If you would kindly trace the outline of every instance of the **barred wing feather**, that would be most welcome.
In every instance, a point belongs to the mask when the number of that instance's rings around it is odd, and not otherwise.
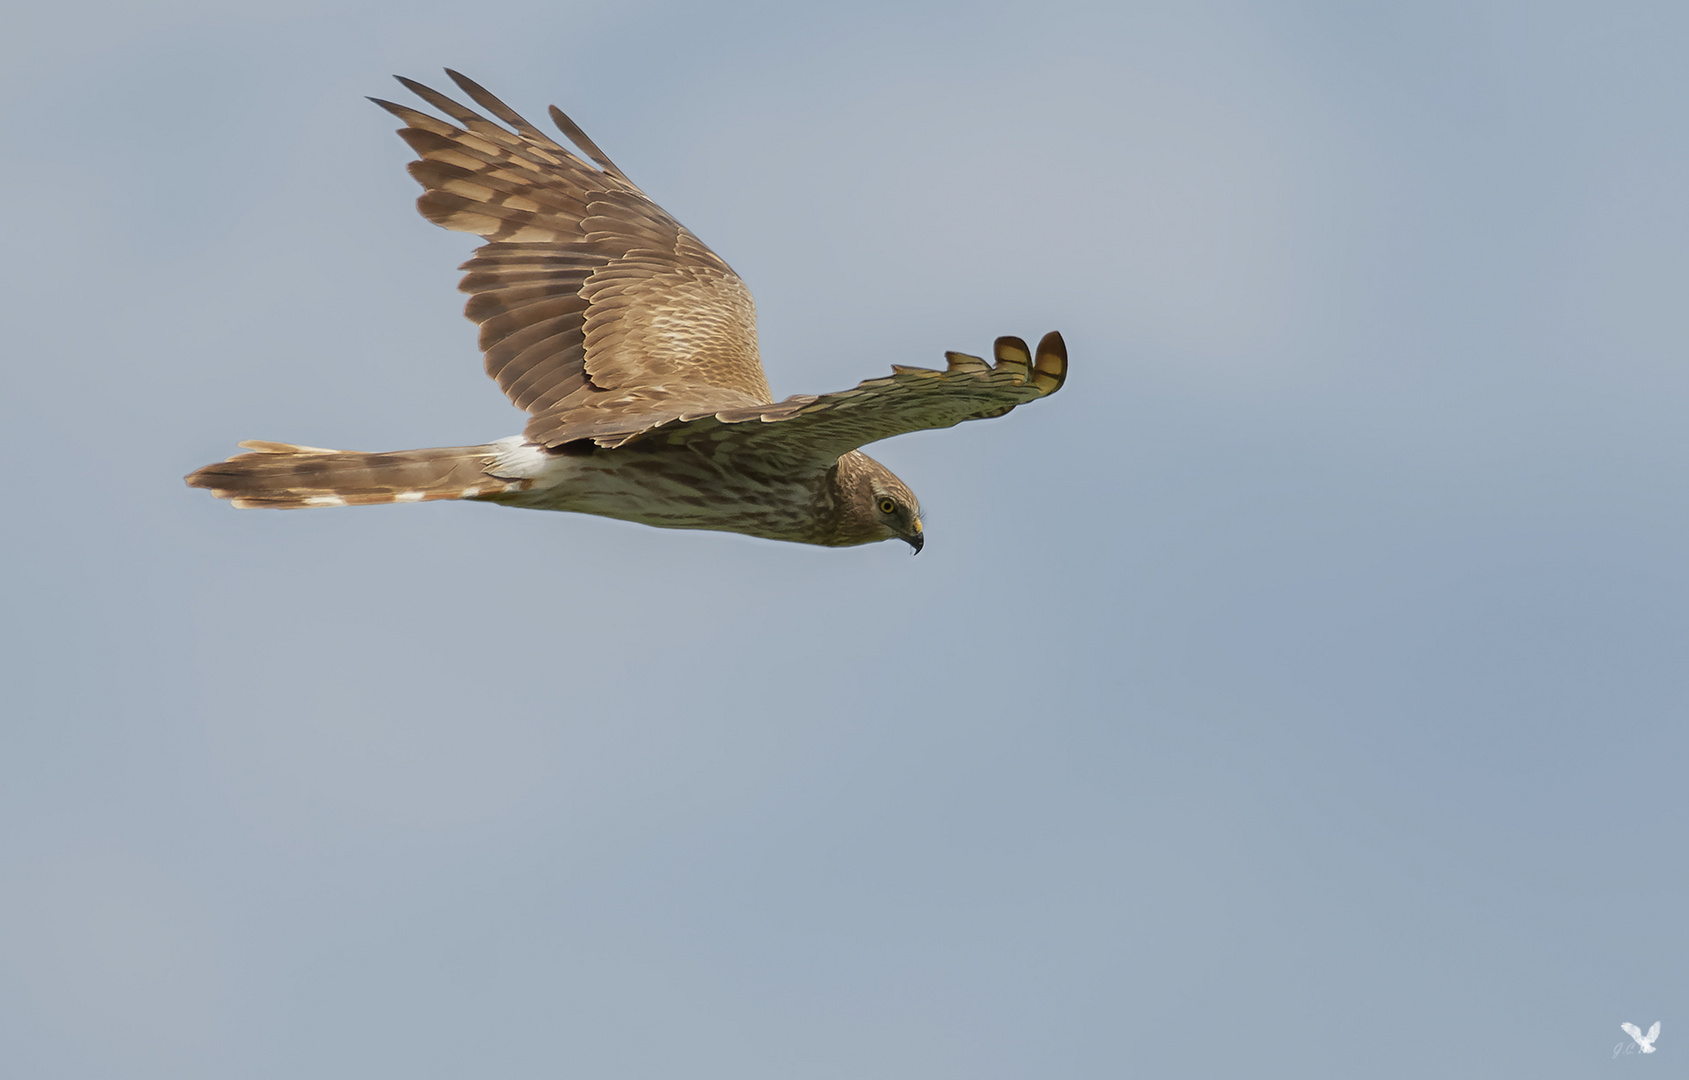
[[[718,442],[769,463],[782,466],[829,465],[845,452],[883,439],[913,431],[949,427],[964,421],[1001,416],[1019,405],[1056,392],[1066,379],[1067,353],[1061,334],[1052,332],[1043,337],[1034,355],[1019,337],[998,338],[995,349],[996,365],[966,354],[948,353],[946,371],[897,366],[891,376],[865,381],[853,389],[817,396],[797,396],[773,405],[724,410],[701,416],[685,416],[644,433],[598,438],[602,445],[618,445],[639,437],[680,442]]]
[[[401,78],[401,83],[450,120],[376,98],[376,103],[406,123],[399,133],[419,157],[408,169],[424,190],[417,207],[427,219],[446,228],[480,235],[488,240],[463,267],[467,317],[478,324],[488,372],[516,405],[531,414],[525,436],[545,446],[687,414],[767,403],[771,397],[757,349],[754,305],[747,287],[725,262],[639,189],[555,106],[550,112],[559,129],[594,165],[549,137],[475,82],[448,70],[457,86],[505,127],[423,84]]]

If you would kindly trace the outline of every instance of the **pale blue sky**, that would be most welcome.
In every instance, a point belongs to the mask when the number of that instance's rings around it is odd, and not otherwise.
[[[1689,10],[1678,4],[569,5],[145,3],[45,5],[2,17],[0,104],[7,258],[0,260],[0,449],[10,466],[0,605],[0,1072],[22,1078],[685,1077],[689,1080],[1612,1076],[1689,1055],[1689,802],[1683,772],[1689,699],[1689,139]],[[875,447],[929,508],[929,544],[832,551],[453,503],[283,514],[232,511],[179,479],[249,437],[372,450],[472,442],[514,433],[521,420],[481,372],[453,269],[473,245],[420,220],[392,119],[361,99],[452,65],[536,118],[554,101],[750,282],[775,393],[820,392],[1009,334],[1065,332],[1073,369],[1062,395],[1009,416]],[[1664,1022],[1656,1056],[1612,1058],[1622,1021]]]

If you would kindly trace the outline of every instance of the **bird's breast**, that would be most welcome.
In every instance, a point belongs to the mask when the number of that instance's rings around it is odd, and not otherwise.
[[[832,503],[824,471],[797,473],[771,471],[719,456],[706,456],[687,447],[631,445],[584,454],[548,454],[531,490],[492,499],[505,505],[599,515],[665,528],[718,530],[799,542],[820,542]]]

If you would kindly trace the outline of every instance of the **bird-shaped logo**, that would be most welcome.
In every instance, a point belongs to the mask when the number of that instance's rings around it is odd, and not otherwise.
[[[1640,1053],[1652,1053],[1656,1051],[1653,1044],[1660,1034],[1660,1022],[1656,1020],[1645,1035],[1635,1024],[1627,1022],[1621,1024],[1621,1029],[1631,1036],[1641,1049]]]

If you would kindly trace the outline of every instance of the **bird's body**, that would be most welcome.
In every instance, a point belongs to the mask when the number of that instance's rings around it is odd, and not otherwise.
[[[460,87],[507,126],[500,126],[425,86],[400,80],[457,124],[387,102],[376,102],[408,123],[400,133],[419,155],[411,174],[427,189],[417,204],[429,221],[489,239],[465,266],[466,314],[479,325],[488,372],[530,419],[524,434],[482,445],[379,453],[345,452],[267,442],[241,443],[250,452],[199,469],[187,481],[243,507],[291,508],[462,499],[600,515],[666,528],[718,530],[802,543],[842,546],[900,537],[918,551],[924,539],[918,503],[907,485],[856,447],[896,434],[997,415],[1061,387],[1067,356],[1059,335],[1047,334],[1035,354],[1016,338],[998,338],[995,363],[952,352],[945,371],[894,366],[894,374],[833,394],[773,401],[758,356],[751,294],[730,267],[638,190],[568,118],[553,108],[552,119],[598,169],[544,135],[479,86],[451,72]]]
[[[348,452],[253,441],[241,445],[255,451],[198,470],[193,481],[244,507],[298,508],[464,499],[531,509],[571,511],[666,528],[714,530],[809,544],[844,546],[884,539],[873,516],[852,515],[850,494],[866,485],[903,506],[918,508],[912,493],[884,467],[860,452],[848,452],[827,468],[766,471],[762,462],[724,448],[714,455],[709,444],[647,439],[612,448],[585,446],[559,452],[543,450],[517,436],[486,445],[380,453]],[[922,535],[918,516],[902,523]]]
[[[847,512],[855,485],[874,481],[901,505],[916,508],[913,494],[883,466],[857,451],[848,452],[830,468],[766,472],[760,462],[729,453],[714,458],[691,444],[641,440],[618,448],[593,450],[581,455],[546,455],[541,478],[534,488],[489,498],[508,506],[580,512],[665,528],[725,531],[771,539],[832,546],[851,545],[884,538],[872,524],[855,521]]]
[[[1656,1048],[1653,1044],[1659,1036],[1661,1023],[1657,1020],[1645,1035],[1638,1026],[1625,1021],[1620,1026],[1635,1042],[1640,1048],[1640,1052],[1645,1054],[1655,1052]]]

